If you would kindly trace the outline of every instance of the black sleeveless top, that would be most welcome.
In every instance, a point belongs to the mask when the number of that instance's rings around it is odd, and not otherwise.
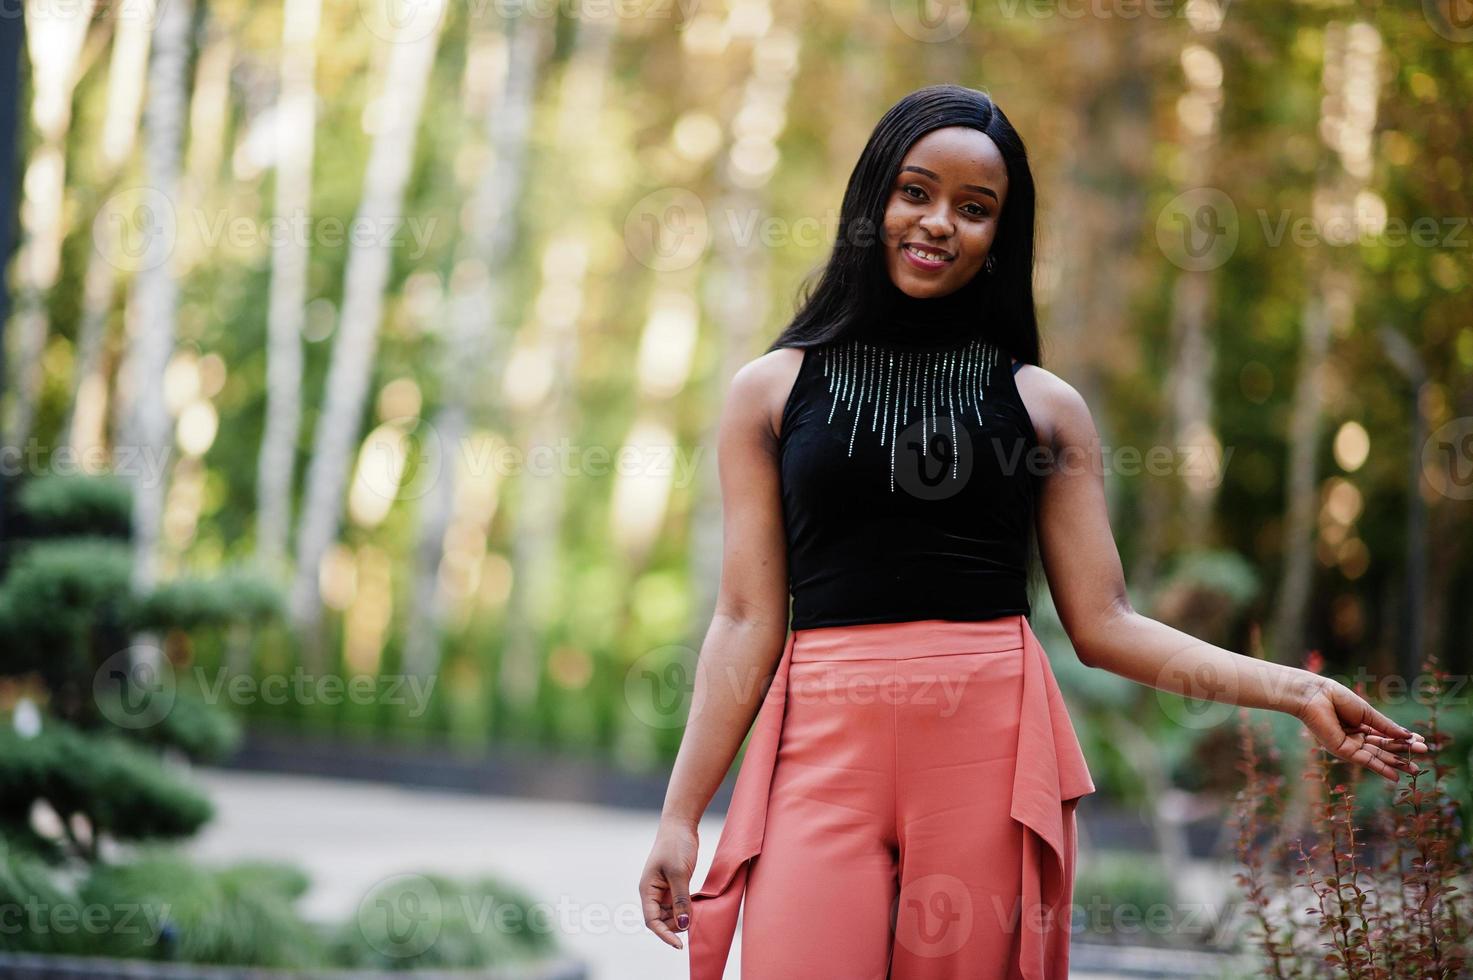
[[[893,287],[874,324],[844,339],[808,348],[783,410],[779,434],[781,492],[787,542],[792,629],[927,619],[980,620],[1031,612],[1026,593],[1028,535],[1037,495],[1038,458],[1036,433],[1012,377],[1018,366],[978,325],[976,308],[957,295],[916,301]]]

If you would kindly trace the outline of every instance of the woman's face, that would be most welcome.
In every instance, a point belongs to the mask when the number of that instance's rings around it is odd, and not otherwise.
[[[987,135],[967,127],[947,127],[931,131],[915,142],[905,157],[891,187],[883,219],[883,234],[888,272],[897,287],[914,298],[937,297],[957,290],[979,273],[993,243],[1007,192],[1006,165],[995,143]]]

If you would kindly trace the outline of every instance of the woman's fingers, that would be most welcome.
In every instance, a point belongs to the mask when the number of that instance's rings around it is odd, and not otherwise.
[[[1328,689],[1339,716],[1350,724],[1368,727],[1373,732],[1382,736],[1407,740],[1415,740],[1421,738],[1418,734],[1404,727],[1376,709],[1365,700],[1343,685],[1333,683]]]
[[[1390,738],[1376,733],[1376,729],[1361,722],[1353,730],[1367,735],[1368,740],[1383,747],[1396,751],[1410,751],[1420,753],[1426,753],[1432,751],[1433,747],[1419,733],[1414,733],[1412,739],[1402,738]]]
[[[662,873],[656,872],[648,875],[640,888],[645,925],[663,941],[677,949],[683,949],[683,943],[672,928],[674,917],[669,904],[662,904],[661,899],[668,896],[669,888]]]
[[[1398,781],[1399,761],[1393,757],[1388,761],[1387,754],[1382,750],[1365,742],[1364,736],[1355,734],[1344,736],[1338,745],[1330,750],[1339,758],[1364,766],[1394,782]]]
[[[1407,773],[1416,773],[1421,771],[1420,767],[1410,760],[1371,743],[1368,739],[1364,749],[1387,764]]]
[[[1393,739],[1361,731],[1368,743],[1394,753],[1410,752],[1424,754],[1431,750],[1427,742],[1402,739]]]
[[[673,914],[676,930],[683,931],[688,928],[691,908],[691,903],[689,895],[689,876],[679,872],[674,872],[669,875],[674,902]]]
[[[1416,774],[1423,770],[1408,758],[1411,753],[1426,753],[1432,749],[1422,736],[1394,722],[1344,685],[1326,678],[1306,701],[1298,716],[1318,741],[1338,758],[1361,765],[1394,782],[1398,781],[1400,773]]]
[[[1394,753],[1369,741],[1371,737],[1386,737],[1369,735],[1365,729],[1376,730],[1362,720],[1369,706],[1350,690],[1334,682],[1329,682],[1319,689],[1300,714],[1301,720],[1320,743],[1338,758],[1364,766],[1394,782],[1398,780],[1400,771],[1410,771]]]

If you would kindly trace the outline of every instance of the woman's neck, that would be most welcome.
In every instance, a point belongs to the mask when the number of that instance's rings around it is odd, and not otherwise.
[[[983,332],[983,315],[974,291],[964,287],[942,296],[922,298],[910,296],[898,287],[887,277],[882,288],[880,302],[862,332],[865,339],[904,346],[929,346],[952,343],[980,336]]]

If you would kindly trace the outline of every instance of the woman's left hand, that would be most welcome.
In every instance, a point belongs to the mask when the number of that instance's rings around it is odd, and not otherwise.
[[[1405,728],[1377,710],[1346,686],[1328,677],[1312,675],[1308,690],[1295,714],[1321,745],[1338,758],[1362,765],[1396,782],[1399,772],[1417,773],[1422,771],[1405,753],[1427,753],[1429,747],[1422,735]]]

